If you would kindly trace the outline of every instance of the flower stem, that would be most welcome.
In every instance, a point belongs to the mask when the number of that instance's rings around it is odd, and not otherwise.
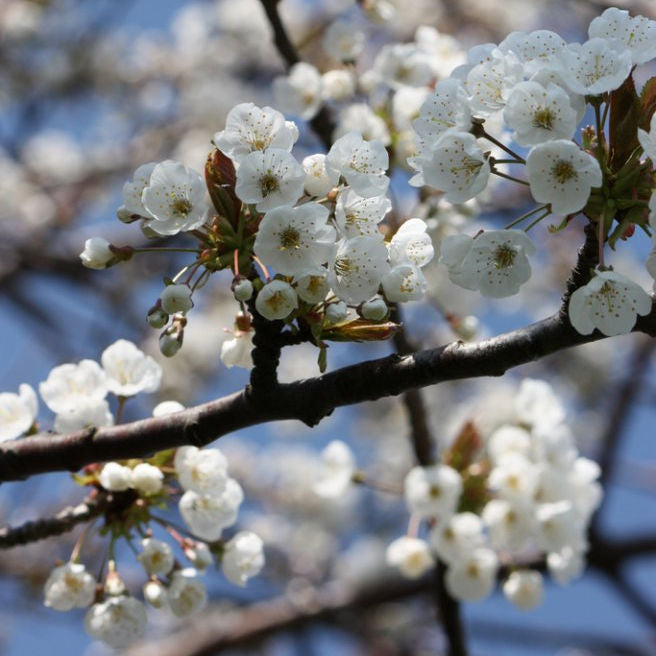
[[[541,215],[537,218],[528,226],[524,229],[525,232],[529,232],[532,228],[549,215],[551,212],[550,210],[546,210],[546,212]]]
[[[547,205],[543,205],[537,207],[530,211],[522,215],[504,227],[504,229],[509,229],[520,223],[524,220],[537,213],[543,210],[547,209]]]
[[[140,253],[155,252],[159,253],[164,252],[183,252],[198,253],[201,251],[199,249],[191,248],[180,248],[164,247],[160,248],[158,247],[142,247],[140,248],[134,248],[133,251],[135,253]]]
[[[484,138],[491,142],[504,151],[513,157],[516,162],[525,164],[526,160],[516,153],[511,149],[501,142],[492,136],[483,129],[482,134],[483,138]]]
[[[501,172],[494,169],[493,168],[490,172],[498,176],[524,185],[529,186],[528,182]]]

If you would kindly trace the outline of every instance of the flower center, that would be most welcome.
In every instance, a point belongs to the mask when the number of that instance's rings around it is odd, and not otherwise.
[[[279,237],[280,243],[279,250],[282,251],[292,248],[295,249],[300,249],[300,236],[299,232],[294,228],[289,226],[281,232]]]
[[[260,178],[260,183],[262,195],[266,198],[268,196],[279,189],[279,182],[277,178],[271,173],[267,173]]]
[[[532,125],[536,128],[541,128],[547,130],[553,130],[553,121],[554,117],[552,112],[549,108],[543,107],[538,107],[538,109],[534,112],[533,117]]]
[[[266,303],[273,312],[277,312],[285,303],[285,296],[281,291],[276,292],[267,299]]]
[[[175,198],[171,204],[171,209],[173,214],[177,216],[187,216],[192,208],[190,201],[185,198]]]
[[[577,173],[571,163],[565,160],[560,160],[552,167],[552,174],[556,181],[562,184],[572,179],[577,177]]]
[[[497,269],[504,269],[510,267],[514,264],[517,252],[507,244],[501,244],[496,250],[494,254],[494,264]]]

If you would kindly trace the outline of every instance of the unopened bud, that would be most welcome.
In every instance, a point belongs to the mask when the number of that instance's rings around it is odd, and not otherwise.
[[[159,342],[160,352],[167,357],[173,357],[180,349],[183,342],[183,329],[178,324],[174,323],[160,335]]]
[[[253,285],[251,281],[242,277],[236,277],[232,284],[232,290],[236,300],[242,302],[248,301],[252,297],[253,291]]]
[[[128,224],[132,223],[138,220],[140,216],[131,212],[122,204],[117,210],[116,214],[118,219],[122,222]]]
[[[167,314],[174,314],[178,312],[186,312],[193,307],[193,302],[191,298],[192,294],[192,290],[189,286],[182,284],[176,284],[172,285],[168,285],[163,291],[160,297],[162,308]]]
[[[144,585],[143,590],[144,599],[152,606],[155,608],[163,608],[167,603],[167,592],[165,587],[158,581],[154,580],[150,580]]]
[[[156,329],[163,328],[167,324],[169,319],[169,315],[161,309],[161,302],[159,299],[156,304],[149,309],[147,316],[147,321],[151,327]]]
[[[375,298],[362,304],[360,311],[362,317],[371,321],[382,321],[388,316],[389,310],[388,306],[382,298]]]
[[[325,314],[326,319],[329,323],[334,324],[341,322],[345,320],[348,314],[348,308],[345,302],[339,301],[340,302],[330,304],[326,307]]]

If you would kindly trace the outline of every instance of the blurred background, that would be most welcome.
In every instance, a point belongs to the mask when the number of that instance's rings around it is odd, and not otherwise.
[[[87,238],[100,235],[116,245],[145,243],[137,224],[123,225],[115,217],[123,184],[142,163],[173,158],[201,172],[215,132],[222,130],[227,112],[238,102],[272,103],[271,81],[285,71],[259,0],[0,0],[0,390],[15,392],[20,382],[37,386],[57,364],[98,357],[118,337],[135,341],[165,366],[164,385],[158,395],[128,403],[126,420],[148,416],[154,404],[170,398],[191,406],[243,387],[249,372],[223,367],[217,355],[237,312],[227,277],[215,275],[192,313],[181,352],[170,361],[158,354],[157,332],[148,327],[145,314],[160,294],[163,277],[173,275],[185,260],[165,255],[142,257],[105,272],[82,268],[78,256]],[[223,438],[220,444],[247,496],[237,528],[252,528],[266,541],[266,571],[242,590],[228,584],[219,573],[207,575],[213,603],[205,616],[183,622],[151,610],[148,640],[130,654],[400,655],[444,654],[444,638],[435,617],[430,581],[409,584],[384,565],[385,546],[405,531],[408,515],[400,498],[361,488],[331,504],[311,493],[318,451],[332,439],[341,438],[353,448],[361,468],[398,487],[414,462],[405,405],[395,398],[337,411],[313,430],[293,421],[254,428]],[[584,578],[562,588],[548,583],[542,606],[524,614],[499,595],[462,608],[472,653],[487,656],[553,655],[564,656],[656,654],[656,445],[654,438],[656,399],[653,346],[644,336],[628,335],[558,354],[497,379],[445,384],[422,391],[434,440],[445,447],[469,418],[488,431],[510,403],[523,376],[548,379],[565,404],[582,453],[605,464],[605,496],[592,535],[629,544],[621,558],[592,563]],[[338,16],[362,24],[368,45],[357,63],[359,75],[370,69],[382,44],[413,41],[421,24],[458,39],[442,52],[445,76],[471,45],[502,40],[512,30],[552,29],[568,40],[584,40],[589,22],[607,6],[603,2],[528,0],[389,0],[382,17],[344,0],[282,0],[282,19],[302,57],[325,72],[337,66],[321,49],[322,32]],[[581,225],[546,241],[546,226],[535,234],[546,245],[539,255],[540,269],[518,296],[490,303],[451,284],[436,262],[428,270],[428,299],[408,306],[404,323],[409,337],[427,348],[460,338],[493,335],[547,316],[558,308],[563,285],[582,238]],[[0,654],[104,654],[83,632],[82,611],[60,614],[42,607],[42,585],[57,558],[67,559],[78,532],[2,552],[0,560]],[[16,524],[52,514],[84,496],[67,475],[48,475],[0,487],[0,524]],[[436,205],[430,212],[436,243],[445,229],[465,223],[502,226],[526,201],[513,187],[497,185],[478,203],[463,207]],[[617,268],[650,289],[652,283],[643,266],[650,245],[643,235],[613,255]],[[280,369],[283,381],[318,374],[315,349],[304,344],[285,351]],[[329,368],[388,354],[391,344],[330,346]],[[396,216],[412,216],[417,199],[405,184],[410,174],[399,165],[392,187]],[[301,120],[297,159],[323,148],[309,126]],[[137,589],[143,576],[128,552],[120,571]],[[654,3],[635,1],[618,5],[656,19]],[[215,646],[203,652],[193,639],[214,630]],[[343,116],[345,105],[327,103],[334,116]],[[39,414],[45,430],[52,420],[44,407]],[[101,541],[84,557],[100,559]]]

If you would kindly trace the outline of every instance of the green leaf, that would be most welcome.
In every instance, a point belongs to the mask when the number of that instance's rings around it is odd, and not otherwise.
[[[619,171],[629,158],[634,150],[639,146],[637,131],[641,118],[641,111],[640,100],[637,94],[632,76],[629,76],[621,86],[610,94],[610,114],[609,129],[610,167],[613,172]]]
[[[319,350],[318,360],[318,364],[320,372],[323,373],[326,371],[327,365],[327,348],[323,345]]]

